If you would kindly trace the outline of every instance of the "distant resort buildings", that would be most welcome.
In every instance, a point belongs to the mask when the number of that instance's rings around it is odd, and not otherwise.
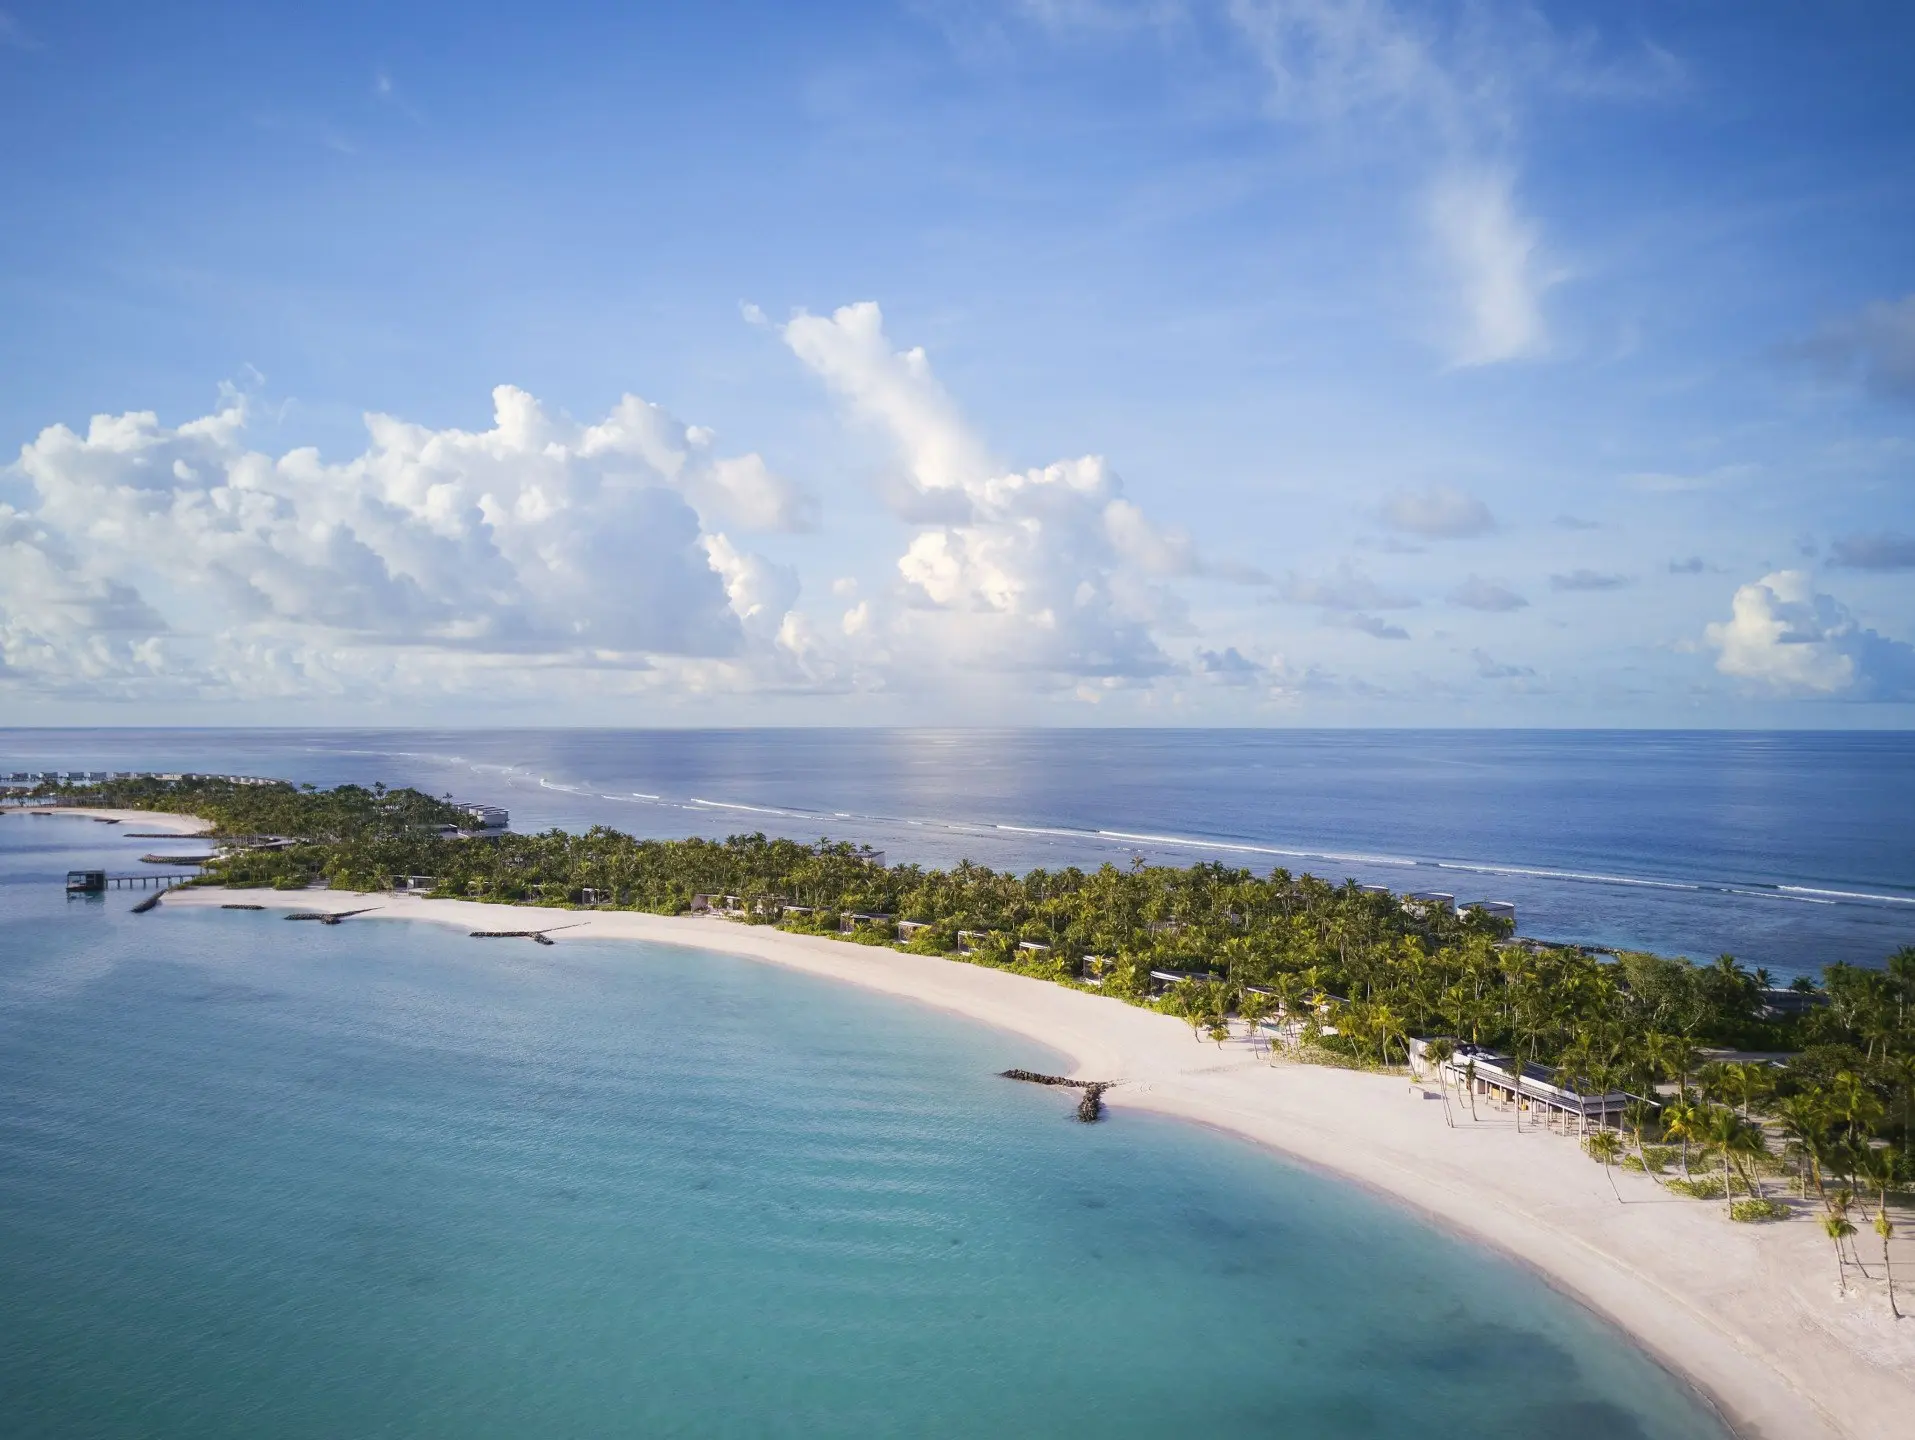
[[[45,785],[73,788],[99,785],[110,781],[149,780],[164,782],[203,781],[220,781],[236,785],[263,786],[281,782],[262,777],[188,772],[63,771],[13,771],[0,776],[0,786],[12,789],[35,788]]]

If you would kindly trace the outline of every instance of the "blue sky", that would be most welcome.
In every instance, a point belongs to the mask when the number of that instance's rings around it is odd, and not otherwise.
[[[979,0],[866,5],[145,7],[5,2],[0,65],[8,220],[0,236],[0,498],[0,720],[219,722],[1908,725],[1915,710],[1915,106],[1906,84],[1915,17],[1904,5],[1408,5],[1375,0]]]

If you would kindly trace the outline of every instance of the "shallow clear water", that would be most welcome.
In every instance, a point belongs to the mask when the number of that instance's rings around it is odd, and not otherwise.
[[[649,837],[759,830],[809,839],[821,834],[873,844],[894,860],[1018,867],[1218,859],[1266,872],[1277,864],[1327,877],[1516,902],[1523,934],[1711,958],[1726,951],[1785,980],[1836,960],[1876,964],[1915,937],[1915,735],[1900,733],[1445,731],[475,731],[0,731],[0,769],[182,768],[272,775],[325,784],[377,779],[509,806],[517,829],[604,824]]]
[[[1702,1404],[1608,1328],[1519,1269],[1360,1192],[1204,1130],[1122,1112],[1095,1128],[1069,1119],[1069,1097],[995,1078],[996,1069],[1059,1063],[1038,1046],[934,1012],[740,960],[647,945],[487,943],[417,924],[290,925],[272,914],[179,910],[131,916],[128,897],[65,901],[58,875],[90,860],[123,870],[142,847],[85,821],[0,817],[0,1432],[9,1436],[1178,1435],[1577,1437],[1721,1436]]]

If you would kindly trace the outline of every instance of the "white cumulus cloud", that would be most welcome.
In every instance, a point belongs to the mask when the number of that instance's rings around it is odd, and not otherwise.
[[[1809,574],[1785,569],[1738,588],[1732,602],[1732,619],[1707,625],[1706,641],[1720,652],[1715,666],[1721,673],[1755,682],[1778,693],[1858,699],[1893,700],[1915,698],[1915,647],[1864,627],[1837,598],[1815,591]]]
[[[785,529],[808,522],[807,502],[754,456],[718,457],[711,436],[630,395],[596,426],[554,417],[522,389],[498,386],[489,430],[432,429],[380,414],[367,415],[368,447],[353,459],[332,463],[310,448],[273,456],[248,447],[246,403],[231,394],[216,413],[170,428],[149,412],[96,416],[83,434],[56,424],[23,447],[14,472],[33,487],[34,505],[0,517],[8,562],[0,589],[0,638],[9,681],[50,689],[112,690],[143,679],[202,692],[283,693],[305,684],[346,694],[404,670],[410,683],[461,686],[488,671],[488,657],[644,671],[660,656],[738,661],[758,636],[775,635],[795,582],[734,547],[716,525]]]
[[[844,617],[846,637],[867,641],[896,675],[942,667],[1042,674],[1058,684],[1086,677],[1135,678],[1167,673],[1175,668],[1159,637],[1187,629],[1183,604],[1165,581],[1205,570],[1186,536],[1156,524],[1121,494],[1121,484],[1102,457],[1091,455],[1018,470],[996,459],[937,380],[922,349],[896,350],[886,336],[880,307],[869,302],[844,306],[828,317],[799,314],[782,330],[787,344],[846,404],[854,417],[887,437],[901,467],[905,492],[898,511],[919,524],[896,563],[899,591],[884,605],[867,598]]]

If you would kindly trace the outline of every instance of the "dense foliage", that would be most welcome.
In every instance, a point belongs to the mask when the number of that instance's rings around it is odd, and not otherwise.
[[[469,823],[465,810],[413,790],[347,785],[324,791],[279,781],[252,783],[198,776],[174,780],[139,775],[89,786],[83,793],[88,804],[117,808],[188,813],[212,821],[219,836],[282,836],[343,845],[429,833],[434,828]],[[41,798],[75,799],[73,789],[45,782],[28,794]]]
[[[1915,948],[1902,949],[1881,969],[1828,965],[1821,990],[1804,980],[1782,992],[1726,955],[1712,963],[1515,941],[1500,918],[1277,870],[1265,876],[1216,864],[999,873],[967,862],[947,871],[881,865],[855,845],[739,835],[725,840],[639,840],[608,829],[472,838],[457,831],[465,812],[414,791],[146,779],[103,786],[99,803],[197,813],[232,835],[296,837],[285,849],[239,849],[209,869],[224,884],[385,889],[410,876],[437,895],[550,906],[595,904],[678,915],[709,895],[744,921],[965,958],[1179,1012],[1199,1034],[1228,1034],[1230,1024],[1289,1017],[1292,1048],[1360,1064],[1400,1062],[1411,1036],[1441,1036],[1557,1067],[1558,1077],[1582,1090],[1622,1089],[1663,1102],[1637,1113],[1633,1164],[1654,1169],[1652,1137],[1719,1156],[1721,1179],[1676,1181],[1732,1199],[1749,1167],[1776,1142],[1836,1220],[1871,1183],[1885,1196],[1915,1141]],[[1710,1059],[1707,1046],[1788,1056],[1787,1063]],[[1758,1194],[1737,1218],[1766,1216]],[[919,922],[908,942],[897,939],[899,920]]]

